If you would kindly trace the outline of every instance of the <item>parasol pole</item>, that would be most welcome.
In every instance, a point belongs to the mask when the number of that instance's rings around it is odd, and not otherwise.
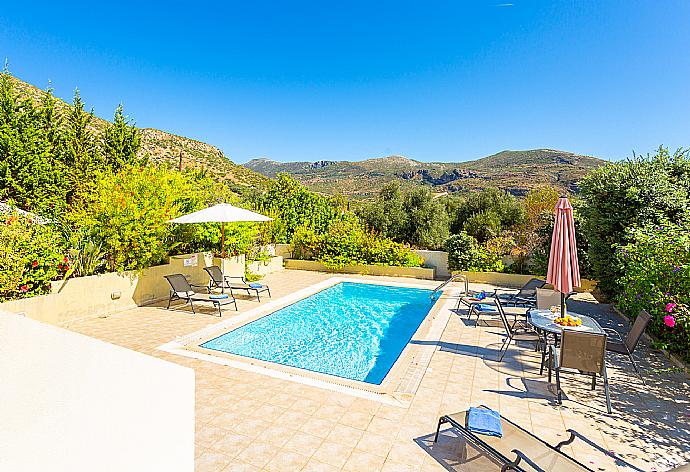
[[[225,240],[224,229],[224,222],[221,222],[221,272],[224,278],[225,274],[225,269],[224,271],[225,263],[225,251],[224,244]],[[221,291],[221,293],[224,293],[224,286],[225,284],[223,283]]]

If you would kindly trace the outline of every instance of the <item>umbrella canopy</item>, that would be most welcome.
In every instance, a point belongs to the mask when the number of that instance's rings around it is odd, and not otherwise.
[[[263,222],[273,220],[270,217],[225,203],[221,203],[168,221],[174,223],[216,223],[239,222]]]
[[[221,256],[225,258],[225,234],[224,227],[225,223],[240,222],[264,222],[273,220],[270,217],[225,203],[221,203],[168,221],[171,223],[221,223]]]
[[[564,313],[565,306],[564,299],[566,294],[572,292],[573,287],[579,287],[581,282],[580,278],[579,263],[577,253],[573,211],[572,206],[567,198],[561,197],[555,208],[555,219],[550,252],[547,276],[546,281],[554,286],[554,288],[562,294],[562,313]]]

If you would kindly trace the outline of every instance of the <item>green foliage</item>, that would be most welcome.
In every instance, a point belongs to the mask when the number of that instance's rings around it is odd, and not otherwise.
[[[476,239],[465,232],[460,232],[449,237],[444,244],[444,249],[448,254],[448,264],[450,270],[458,270],[462,271],[471,270],[474,265],[478,248],[478,244]]]
[[[55,279],[64,274],[69,269],[70,263],[68,258],[63,254],[64,243],[58,232],[48,225],[35,224],[29,217],[16,215],[0,215],[0,300],[8,300],[50,293],[50,281]]]
[[[690,361],[690,224],[687,220],[678,224],[649,225],[629,231],[627,235],[628,243],[620,247],[616,254],[617,267],[623,275],[618,281],[620,291],[616,299],[619,307],[629,316],[634,318],[642,308],[654,316],[649,328],[650,332],[659,338],[663,347],[675,351]],[[664,324],[666,316],[672,316],[675,326],[671,327]]]
[[[448,210],[451,215],[451,233],[457,233],[463,230],[467,231],[471,225],[467,222],[473,215],[482,214],[486,215],[491,224],[478,231],[479,241],[483,242],[499,234],[501,230],[507,230],[523,223],[525,219],[525,209],[518,199],[506,192],[495,188],[490,188],[479,192],[473,193],[465,197],[450,199],[448,203]],[[478,223],[481,218],[476,217],[474,221]],[[495,224],[498,220],[497,230]],[[469,229],[474,232],[473,228]]]
[[[399,241],[405,240],[408,217],[404,207],[404,198],[399,181],[392,181],[384,186],[374,202],[357,209],[357,214],[364,223],[370,228],[389,238]]]
[[[255,246],[257,238],[257,228],[255,223],[234,223],[230,224],[225,224],[225,254],[235,256],[248,253]]]
[[[255,282],[263,278],[262,277],[262,276],[258,274],[253,273],[247,269],[244,274],[244,278],[247,283]]]
[[[558,188],[545,186],[530,190],[526,196],[524,202],[526,216],[524,222],[515,229],[514,234],[517,249],[513,253],[515,260],[514,269],[520,269],[524,272],[529,270],[530,258],[538,248],[548,245],[551,237],[550,233],[545,235],[543,230],[545,226],[550,225],[550,231],[553,226],[555,207],[560,197]]]
[[[23,209],[56,219],[65,211],[76,194],[88,193],[87,187],[92,186],[97,174],[105,165],[104,156],[114,169],[125,162],[138,162],[135,155],[140,145],[138,131],[127,123],[120,106],[116,112],[114,124],[105,127],[102,140],[96,132],[93,111],[87,112],[77,89],[72,106],[64,112],[59,109],[50,89],[35,103],[29,99],[21,99],[15,90],[10,74],[5,70],[0,76],[0,197]]]
[[[505,251],[504,245],[504,241],[493,241],[489,244],[481,244],[472,236],[463,231],[448,238],[445,242],[444,249],[448,254],[448,262],[450,271],[494,271],[499,272],[503,270],[503,264],[501,258],[501,252]]]
[[[465,232],[479,241],[487,241],[499,235],[501,231],[501,217],[493,210],[483,210],[472,214],[464,221],[463,228]]]
[[[306,226],[299,228],[293,235],[294,258],[311,259],[321,262],[328,267],[336,269],[351,265],[380,265],[410,267],[420,267],[423,263],[423,259],[417,255],[407,246],[382,237],[371,231],[367,231],[355,218],[347,218],[333,223],[325,234],[318,234],[312,229]]]
[[[615,261],[615,247],[627,244],[628,229],[658,224],[667,221],[675,221],[690,208],[690,160],[686,151],[680,150],[671,155],[666,148],[661,147],[653,157],[635,157],[623,162],[610,163],[592,172],[582,181],[582,195],[585,202],[582,211],[585,221],[584,229],[589,241],[589,255],[593,273],[599,282],[599,286],[605,293],[614,294],[620,289],[618,281],[623,275]]]
[[[181,195],[188,184],[181,174],[164,169],[150,167],[142,168],[123,167],[118,173],[99,172],[94,188],[79,196],[79,204],[72,209],[68,219],[77,226],[85,229],[101,245],[106,255],[109,269],[120,271],[144,268],[161,262],[168,253],[172,238],[172,225],[167,222],[178,214]]]
[[[30,100],[20,100],[13,87],[9,74],[5,71],[0,76],[0,197],[21,208],[44,214],[55,214],[64,208],[67,189],[66,170],[61,158],[61,141],[58,130],[59,120],[55,111],[55,101],[49,91],[40,107],[36,107]]]
[[[298,182],[287,174],[281,173],[270,184],[268,190],[265,194],[256,197],[255,205],[258,211],[263,212],[277,214],[281,222],[281,229],[273,234],[277,242],[284,243],[291,241],[294,233],[299,227],[305,225],[310,227],[320,234],[326,232],[331,223],[341,217],[342,211],[331,198],[316,194],[308,190]]]
[[[72,105],[66,115],[66,127],[64,131],[65,153],[64,158],[65,162],[70,168],[71,186],[75,192],[85,192],[87,187],[92,186],[97,171],[103,167],[103,162],[97,138],[92,126],[94,115],[93,110],[86,112],[78,90],[76,88]]]
[[[114,171],[126,166],[134,166],[146,164],[146,159],[140,159],[137,154],[141,145],[141,139],[139,131],[134,125],[129,123],[128,119],[124,115],[122,105],[119,105],[115,113],[113,125],[106,128],[103,134],[103,155],[106,165],[110,166]]]
[[[364,223],[370,228],[393,240],[410,244],[419,247],[434,249],[440,248],[448,235],[448,216],[444,206],[432,197],[431,191],[427,188],[417,188],[403,194],[397,181],[393,181],[385,186],[378,195],[376,201],[359,209],[357,213]]]
[[[95,239],[82,228],[70,234],[67,242],[69,258],[72,262],[71,269],[67,272],[68,276],[73,276],[77,277],[94,275],[102,271],[105,267],[105,253],[103,252],[101,243],[93,240]]]

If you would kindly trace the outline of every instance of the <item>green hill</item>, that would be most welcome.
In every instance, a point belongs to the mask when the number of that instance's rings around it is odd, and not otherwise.
[[[524,195],[533,187],[548,184],[576,194],[579,190],[578,183],[590,170],[605,163],[600,159],[556,150],[540,149],[523,151],[504,151],[478,160],[454,163],[430,162],[420,162],[400,156],[391,156],[360,161],[328,161],[280,163],[266,159],[254,159],[243,166],[271,178],[280,172],[288,172],[313,190],[325,193],[341,193],[349,197],[362,199],[371,198],[384,184],[397,179],[406,186],[428,185],[437,193],[469,192],[491,187],[501,188],[515,195]]]
[[[166,163],[175,166],[179,166],[181,155],[183,168],[192,168],[205,169],[216,178],[240,187],[262,187],[269,181],[266,177],[247,168],[234,163],[225,156],[221,150],[209,144],[156,129],[150,128],[141,129],[142,144],[139,152],[141,156],[148,155],[150,160],[157,164]],[[11,79],[17,91],[24,96],[38,103],[46,93],[37,87],[13,77]],[[109,122],[95,116],[92,122],[94,130],[101,132]],[[65,111],[71,105],[58,99],[57,106],[61,111]]]

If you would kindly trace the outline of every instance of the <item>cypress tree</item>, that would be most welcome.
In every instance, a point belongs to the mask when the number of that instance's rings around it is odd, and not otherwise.
[[[120,104],[115,112],[113,124],[108,126],[105,130],[102,143],[103,155],[106,165],[115,171],[124,166],[129,165],[137,165],[144,164],[146,160],[138,158],[137,153],[141,144],[141,139],[139,131],[135,126],[128,121],[124,114],[122,105]]]
[[[93,130],[92,122],[94,115],[93,110],[86,112],[78,90],[75,90],[73,105],[67,114],[65,144],[65,162],[71,170],[71,188],[69,199],[73,197],[74,193],[93,184],[93,180],[97,171],[103,167],[103,162],[99,150],[98,143]]]

